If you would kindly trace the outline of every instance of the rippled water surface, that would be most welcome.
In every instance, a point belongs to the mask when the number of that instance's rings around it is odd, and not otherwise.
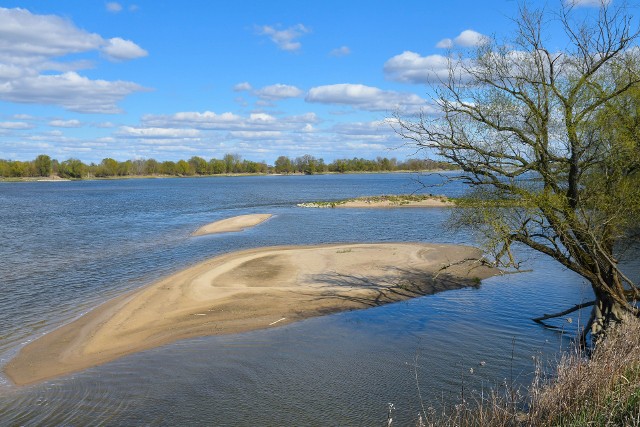
[[[452,291],[367,310],[342,313],[257,332],[187,340],[134,355],[76,374],[33,386],[17,388],[4,378],[0,380],[0,425],[379,425],[385,421],[387,403],[394,402],[397,425],[412,424],[420,408],[420,394],[424,405],[457,399],[464,385],[468,393],[508,381],[526,385],[533,369],[532,356],[552,357],[566,341],[560,334],[536,326],[529,318],[588,299],[591,293],[578,277],[550,261],[522,251],[529,272],[487,279],[480,287]],[[457,195],[464,191],[459,183],[425,188],[411,174],[370,175],[270,177],[240,177],[44,183],[1,183],[0,193],[0,362],[4,364],[28,341],[75,318],[101,302],[217,254],[259,246],[345,242],[418,241],[475,244],[467,234],[444,229],[448,209],[303,209],[295,203],[379,194],[422,192]],[[245,232],[192,238],[189,234],[204,223],[246,213],[274,213],[274,218]],[[421,177],[426,185],[444,182],[439,174]]]

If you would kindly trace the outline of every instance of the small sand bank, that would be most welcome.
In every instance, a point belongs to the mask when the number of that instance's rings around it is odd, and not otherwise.
[[[483,254],[473,247],[437,244],[384,243],[380,244],[337,244],[317,246],[259,248],[222,255],[193,266],[146,287],[111,300],[76,320],[28,344],[4,368],[5,373],[17,385],[31,384],[105,363],[126,355],[187,338],[234,333],[280,326],[302,319],[340,311],[366,308],[446,290],[479,284],[478,280],[497,274],[498,270],[483,265],[477,261]]]
[[[211,223],[201,227],[194,232],[191,236],[199,236],[203,235],[221,233],[242,231],[243,230],[257,225],[272,217],[272,214],[249,214],[247,215],[242,215],[229,218]]]
[[[384,195],[378,196],[363,197],[352,199],[324,202],[315,202],[298,204],[299,207],[316,208],[415,208],[452,207],[456,204],[451,200],[444,196],[424,195]]]

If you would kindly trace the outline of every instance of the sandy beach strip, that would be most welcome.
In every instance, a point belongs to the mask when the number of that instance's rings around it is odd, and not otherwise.
[[[442,196],[434,196],[430,195],[424,196],[398,195],[384,195],[382,196],[360,197],[359,198],[325,202],[314,202],[297,204],[299,207],[316,208],[433,208],[454,207],[455,203],[446,197]]]
[[[192,236],[198,236],[210,234],[233,232],[241,231],[247,228],[255,226],[263,222],[272,217],[272,214],[249,214],[247,215],[242,215],[224,219],[202,226],[192,233]]]
[[[366,308],[455,288],[477,285],[481,279],[497,274],[498,270],[486,266],[478,261],[482,255],[480,250],[468,246],[412,243],[382,243],[378,244],[335,244],[316,246],[258,248],[221,255],[188,268],[141,289],[110,300],[74,321],[39,338],[24,347],[4,368],[5,373],[16,385],[26,385],[65,375],[108,362],[123,356],[187,338],[236,333],[280,326],[303,319],[340,311]]]
[[[358,200],[350,201],[334,206],[337,208],[421,208],[444,207],[450,207],[454,206],[453,202],[440,200],[441,199],[428,199],[430,200],[413,201],[402,203],[396,203],[389,201],[374,201]]]

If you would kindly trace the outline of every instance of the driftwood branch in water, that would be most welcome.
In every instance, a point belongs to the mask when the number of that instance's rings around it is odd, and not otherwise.
[[[587,302],[575,305],[575,306],[561,312],[552,314],[544,314],[543,316],[531,319],[535,322],[541,324],[546,327],[552,327],[545,324],[544,321],[549,319],[554,318],[560,317],[571,313],[586,307],[592,306],[596,303],[594,301]]]

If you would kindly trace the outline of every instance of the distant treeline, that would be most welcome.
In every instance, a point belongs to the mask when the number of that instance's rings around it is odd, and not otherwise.
[[[9,178],[57,176],[63,178],[75,178],[145,176],[184,176],[234,174],[267,174],[271,173],[286,174],[311,174],[331,172],[343,173],[352,172],[412,171],[441,169],[450,170],[456,168],[449,163],[425,159],[410,159],[401,163],[394,158],[380,158],[369,160],[360,158],[346,159],[339,159],[327,164],[323,160],[310,155],[293,158],[279,156],[274,165],[242,159],[239,154],[227,154],[221,159],[212,158],[208,161],[201,157],[195,156],[187,160],[161,162],[153,159],[130,160],[119,162],[111,158],[105,158],[98,164],[92,163],[86,164],[76,158],[60,161],[43,154],[30,161],[22,161],[0,160],[0,177]]]

